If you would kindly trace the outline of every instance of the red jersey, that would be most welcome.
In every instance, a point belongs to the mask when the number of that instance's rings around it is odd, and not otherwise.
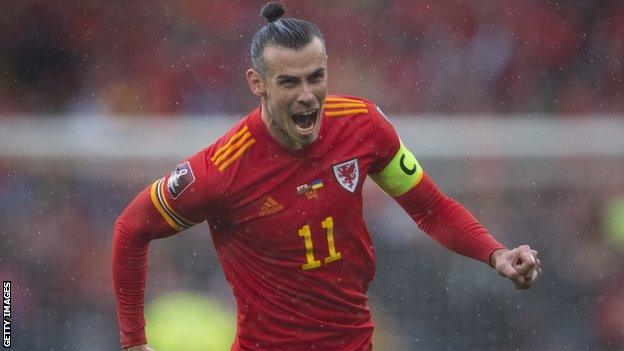
[[[156,213],[167,222],[170,232],[182,230],[205,220],[209,225],[214,245],[237,302],[238,318],[236,338],[231,350],[308,350],[312,347],[319,350],[370,350],[373,324],[367,302],[366,292],[375,272],[375,260],[372,243],[362,216],[362,186],[368,174],[380,172],[395,156],[401,145],[395,130],[372,103],[355,97],[329,96],[325,101],[318,137],[313,143],[297,151],[287,150],[272,137],[261,118],[260,108],[256,109],[213,144],[180,164],[175,171],[153,183],[149,190],[152,216]],[[116,283],[123,345],[125,328],[126,345],[132,333],[144,338],[137,312],[121,306],[131,297],[124,297],[120,283]],[[497,247],[489,242],[479,247],[479,259]],[[170,235],[161,225],[159,233],[144,240]],[[133,279],[145,279],[145,272],[139,272]],[[143,213],[125,218],[149,216]]]
[[[362,186],[370,169],[381,169],[398,150],[399,140],[390,123],[378,114],[374,106],[360,99],[327,97],[317,141],[298,151],[287,150],[272,137],[262,120],[259,107],[215,143],[183,163],[173,175],[182,182],[188,179],[189,185],[179,184],[180,193],[176,196],[174,181],[171,175],[154,184],[162,210],[181,226],[207,219],[217,253],[237,301],[238,311],[238,328],[234,349],[290,350],[309,349],[312,344],[322,350],[364,349],[370,345],[373,325],[367,303],[366,291],[375,271],[372,243],[362,216]]]

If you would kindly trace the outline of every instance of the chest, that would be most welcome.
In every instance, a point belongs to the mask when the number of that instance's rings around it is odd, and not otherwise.
[[[235,222],[263,218],[285,210],[291,215],[314,217],[324,211],[339,209],[361,197],[362,186],[367,175],[370,164],[369,157],[364,153],[353,152],[319,159],[292,159],[285,162],[271,162],[266,160],[257,166],[249,167],[244,177],[238,177],[238,182],[229,195],[228,217]]]
[[[241,163],[234,174],[228,180],[228,191],[223,213],[226,220],[233,225],[250,224],[260,221],[264,225],[273,225],[275,220],[292,222],[298,217],[300,222],[321,220],[338,212],[344,212],[361,200],[362,187],[375,156],[373,144],[363,136],[337,132],[325,139],[325,146],[321,154],[307,157],[303,157],[266,148],[261,145],[254,147]]]
[[[328,263],[343,257],[367,257],[366,241],[361,238],[365,231],[362,216],[362,189],[375,153],[354,143],[332,150],[321,157],[310,158],[280,155],[276,157],[269,153],[256,153],[245,159],[228,188],[227,199],[223,211],[228,234],[222,237],[223,241],[245,243],[254,251],[262,252],[263,258],[279,258],[279,262],[306,269],[318,266],[317,257],[329,258]]]

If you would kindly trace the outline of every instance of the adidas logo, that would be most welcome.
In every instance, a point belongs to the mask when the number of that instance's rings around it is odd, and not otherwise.
[[[279,211],[283,209],[283,205],[280,204],[271,197],[268,197],[265,201],[259,212],[259,215],[262,216],[268,215]]]

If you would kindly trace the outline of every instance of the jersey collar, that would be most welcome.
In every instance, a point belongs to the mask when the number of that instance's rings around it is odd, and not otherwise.
[[[261,147],[275,156],[286,156],[302,158],[317,158],[321,157],[325,154],[326,148],[325,144],[327,119],[322,110],[321,114],[320,127],[317,139],[309,145],[298,150],[292,150],[285,147],[276,140],[271,135],[268,129],[262,120],[261,115],[261,106],[259,106],[247,116],[248,122],[248,128]]]

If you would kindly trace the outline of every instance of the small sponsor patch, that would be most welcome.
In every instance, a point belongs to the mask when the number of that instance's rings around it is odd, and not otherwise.
[[[169,193],[174,200],[187,188],[195,181],[195,177],[193,173],[189,162],[187,161],[178,165],[176,168],[170,175],[167,181],[167,188]]]
[[[336,178],[341,186],[345,189],[354,194],[359,180],[359,169],[357,159],[352,159],[352,160],[341,163],[333,166],[333,171]]]
[[[301,185],[296,188],[298,196],[304,194],[310,190],[310,186],[307,184],[303,184],[305,185]]]
[[[317,189],[319,189],[323,187],[323,182],[319,179],[315,179],[317,180],[313,180],[310,184],[304,184],[297,187],[297,193],[298,195],[307,194]]]
[[[317,189],[323,187],[323,184],[321,180],[319,179],[312,181],[310,185],[311,185],[312,189]]]

